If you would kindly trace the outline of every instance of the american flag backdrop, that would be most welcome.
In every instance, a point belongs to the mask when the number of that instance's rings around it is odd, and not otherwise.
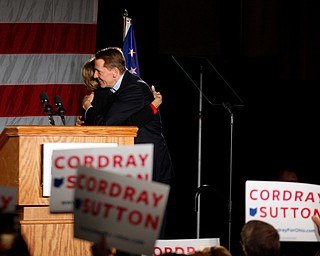
[[[0,133],[6,125],[50,125],[49,119],[40,100],[40,93],[45,92],[54,111],[56,110],[54,104],[54,97],[58,95],[62,100],[65,111],[66,125],[74,125],[76,118],[81,112],[81,100],[87,92],[82,80],[81,69],[85,61],[95,54],[96,46],[96,33],[98,0],[0,0],[0,96],[1,100],[0,109]],[[54,115],[55,125],[62,125],[60,117]]]
[[[139,64],[138,59],[138,54],[134,31],[132,23],[132,19],[126,16],[123,18],[125,19],[124,26],[124,32],[125,38],[124,36],[123,51],[124,55],[126,59],[126,65],[129,71],[133,74],[140,76]]]

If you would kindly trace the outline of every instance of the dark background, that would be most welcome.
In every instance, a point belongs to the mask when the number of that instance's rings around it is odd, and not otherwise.
[[[220,238],[220,243],[229,249],[229,234],[231,243],[230,249],[233,255],[242,255],[239,243],[239,234],[244,221],[244,189],[246,180],[272,180],[279,169],[291,168],[297,171],[301,181],[319,184],[318,173],[319,132],[318,109],[318,94],[320,59],[320,9],[317,1],[235,0],[212,0],[184,1],[180,0],[136,1],[111,1],[99,0],[97,50],[109,46],[122,46],[123,21],[122,14],[126,8],[133,23],[137,43],[141,77],[150,84],[154,84],[163,96],[161,111],[165,135],[176,172],[176,180],[172,188],[173,200],[169,208],[169,233],[172,239],[197,238],[197,214],[195,210],[195,197],[198,187],[198,175],[201,175],[200,185],[209,185],[210,189],[202,190],[200,214],[200,238]],[[313,255],[318,247],[317,243],[297,243],[282,243],[283,255]],[[200,85],[202,89],[202,103],[201,120],[199,113]],[[233,208],[227,208],[230,200]],[[199,130],[202,136],[200,141]]]

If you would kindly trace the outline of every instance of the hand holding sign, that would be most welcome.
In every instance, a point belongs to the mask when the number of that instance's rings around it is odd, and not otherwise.
[[[320,218],[318,216],[314,215],[311,217],[314,222],[317,226],[319,234],[320,236]]]

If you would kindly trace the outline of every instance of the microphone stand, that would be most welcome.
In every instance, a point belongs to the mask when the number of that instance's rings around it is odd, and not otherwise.
[[[197,213],[197,238],[200,238],[200,194],[204,189],[213,188],[209,185],[201,185],[201,158],[202,126],[202,96],[206,99],[210,105],[215,106],[222,106],[227,110],[230,115],[230,143],[229,176],[229,192],[228,209],[229,213],[228,226],[228,250],[231,251],[231,234],[232,212],[232,179],[233,157],[233,132],[234,120],[232,110],[232,104],[223,102],[220,104],[213,104],[206,96],[202,91],[202,65],[200,71],[200,89],[197,85],[175,58],[171,56],[176,63],[184,73],[200,92],[199,105],[199,133],[198,156],[198,186],[197,191],[195,197],[196,202],[196,206],[195,210]],[[201,59],[205,59],[214,70],[220,77],[232,92],[238,99],[242,103],[237,105],[233,105],[233,107],[238,106],[243,108],[244,105],[242,100],[227,82],[210,61],[207,58],[195,57]]]
[[[49,121],[51,125],[55,125],[55,122],[53,116],[54,113],[52,111],[52,106],[48,104],[45,104],[44,109],[44,110],[48,115]]]
[[[55,114],[52,111],[52,107],[49,103],[49,101],[48,97],[46,93],[42,91],[40,94],[40,100],[42,104],[43,102],[44,108],[44,113],[45,111],[48,115],[49,119],[51,125],[55,125],[55,122],[52,115]]]
[[[64,108],[59,108],[57,112],[59,115],[64,126],[65,125],[66,125],[65,121],[65,117],[64,112],[65,112]]]
[[[65,124],[65,110],[63,106],[62,99],[61,100],[60,96],[56,95],[54,98],[56,109],[57,107],[56,115],[57,113],[60,117],[63,124],[64,126]]]
[[[48,113],[49,120],[51,125],[56,125],[53,118],[52,114],[51,110],[52,112],[52,107],[49,105],[47,105],[45,111],[46,112]]]

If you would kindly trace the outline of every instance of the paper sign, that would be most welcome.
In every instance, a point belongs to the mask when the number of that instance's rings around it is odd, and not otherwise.
[[[118,146],[118,144],[116,143],[44,143],[43,146],[43,176],[42,174],[43,180],[43,196],[46,197],[50,196],[51,182],[52,177],[51,176],[52,158],[52,154],[53,150],[74,149],[85,148],[114,147]]]
[[[83,166],[79,166],[78,171],[78,182],[74,192],[75,201],[74,216],[74,234],[76,238],[87,240],[94,242],[99,242],[102,235],[106,235],[109,246],[118,248],[118,250],[136,254],[142,254],[151,255],[153,251],[156,240],[160,232],[165,208],[167,204],[170,186],[166,184],[155,182],[149,182],[142,180],[134,179],[107,171],[103,171]]]
[[[267,222],[274,226],[278,231],[280,235],[280,241],[320,241],[317,228],[311,218],[312,215],[320,216],[320,185],[291,182],[265,181],[246,181],[246,222],[253,219],[260,220]]]
[[[200,252],[205,248],[211,247],[214,246],[219,246],[220,244],[220,239],[218,238],[210,238],[206,239],[188,239],[166,240],[157,240],[155,245],[153,254],[154,256],[173,253],[184,255],[192,255],[196,253],[196,252]]]
[[[52,179],[51,186],[50,209],[51,212],[72,212],[74,203],[74,189],[76,185],[76,171],[79,165],[85,165],[85,166],[116,173],[122,175],[147,181],[152,181],[153,157],[153,144],[138,144],[136,145],[127,145],[115,147],[77,149],[53,150],[52,157]]]
[[[0,187],[0,213],[14,213],[16,212],[17,196],[17,187],[1,186]]]

